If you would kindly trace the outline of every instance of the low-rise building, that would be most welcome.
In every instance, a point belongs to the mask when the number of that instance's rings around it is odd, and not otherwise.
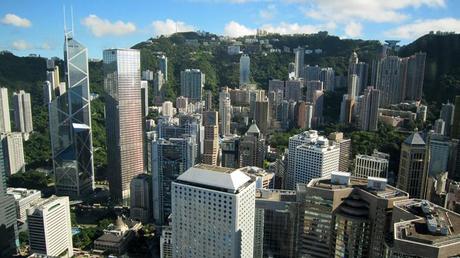
[[[132,221],[125,221],[120,217],[118,217],[115,223],[110,225],[105,231],[104,229],[104,234],[94,241],[94,249],[100,250],[107,254],[124,254],[126,251],[129,243],[135,236],[136,231],[141,228],[141,223]]]

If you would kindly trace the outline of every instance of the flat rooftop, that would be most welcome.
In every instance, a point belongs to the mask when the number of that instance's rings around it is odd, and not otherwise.
[[[322,189],[333,190],[337,190],[351,188],[358,188],[368,192],[378,197],[383,198],[391,198],[407,196],[408,197],[407,193],[390,185],[387,184],[382,190],[378,190],[368,187],[368,179],[354,177],[350,177],[349,184],[340,184],[332,183],[330,178],[323,178],[315,179],[311,180],[308,186]]]
[[[395,239],[399,239],[423,244],[427,244],[439,247],[442,246],[460,242],[460,214],[456,213],[424,200],[414,199],[408,199],[410,200],[400,201],[395,203],[395,206],[408,213],[413,215],[413,219],[406,220],[395,224]],[[422,203],[428,204],[429,210],[428,212],[422,208]]]

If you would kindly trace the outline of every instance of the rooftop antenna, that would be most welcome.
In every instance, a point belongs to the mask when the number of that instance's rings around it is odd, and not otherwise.
[[[74,19],[73,12],[73,8],[71,5],[70,9],[71,7],[71,30],[72,36],[73,38],[74,30]]]
[[[66,20],[66,14],[65,5],[63,5],[63,10],[64,24],[64,33],[66,34],[67,33]]]

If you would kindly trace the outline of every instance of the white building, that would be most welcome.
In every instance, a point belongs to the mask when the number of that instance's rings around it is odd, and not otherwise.
[[[355,177],[362,178],[375,177],[384,178],[388,178],[388,172],[389,160],[385,158],[374,155],[371,156],[367,155],[356,155],[355,160],[353,175]]]
[[[162,233],[160,237],[160,257],[163,258],[171,258],[173,257],[172,252],[172,230],[170,226],[167,226],[162,229]]]
[[[0,135],[0,143],[3,144],[5,159],[8,165],[6,171],[7,175],[11,175],[20,172],[25,172],[25,164],[23,144],[23,138],[21,133],[9,133]]]
[[[41,197],[41,191],[33,189],[17,188],[7,188],[7,194],[13,196],[15,200],[16,206],[16,210],[17,218],[19,222],[23,223],[26,221],[27,217],[26,211],[34,205],[34,202],[38,201]]]
[[[27,210],[27,217],[29,232],[30,252],[53,257],[73,257],[73,250],[70,215],[69,202],[69,198],[65,197],[51,196],[50,198],[44,199],[36,204],[35,206]]]
[[[226,88],[225,86],[219,94],[219,105],[220,131],[220,135],[224,136],[232,134],[231,133],[231,129],[232,109],[230,97],[230,94],[227,87]]]
[[[200,164],[189,169],[181,175],[172,184],[172,199],[173,257],[225,257],[234,258],[239,257],[246,258],[253,257],[254,241],[255,197],[255,181],[241,170]]]
[[[164,116],[173,117],[175,113],[174,110],[173,103],[170,101],[164,101],[162,105],[162,115]]]
[[[6,88],[0,88],[0,133],[4,133],[11,132],[11,128],[10,113],[9,106],[8,89]]]
[[[322,136],[320,136],[310,143],[300,145],[296,147],[294,163],[294,187],[299,183],[308,183],[313,179],[328,176],[334,171],[338,171],[339,167],[340,153],[340,147],[334,144],[330,145],[328,139]]]
[[[318,132],[314,130],[309,130],[293,136],[289,138],[288,151],[289,149],[288,156],[288,162],[286,180],[286,185],[287,189],[295,189],[295,169],[296,151],[298,146],[302,144],[308,144],[315,141],[318,137]]]
[[[239,83],[240,87],[243,85],[250,83],[250,58],[247,54],[243,54],[240,58],[240,76]]]
[[[26,92],[22,90],[17,93],[13,93],[13,99],[14,119],[15,127],[16,131],[24,133],[31,133],[33,130],[32,114],[31,107],[31,98],[30,93],[26,93]]]

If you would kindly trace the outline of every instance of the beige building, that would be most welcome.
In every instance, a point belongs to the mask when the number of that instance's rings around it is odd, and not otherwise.
[[[206,164],[213,165],[217,165],[217,161],[219,149],[218,132],[218,113],[214,111],[207,111],[203,113],[204,137],[204,142],[203,163]]]

